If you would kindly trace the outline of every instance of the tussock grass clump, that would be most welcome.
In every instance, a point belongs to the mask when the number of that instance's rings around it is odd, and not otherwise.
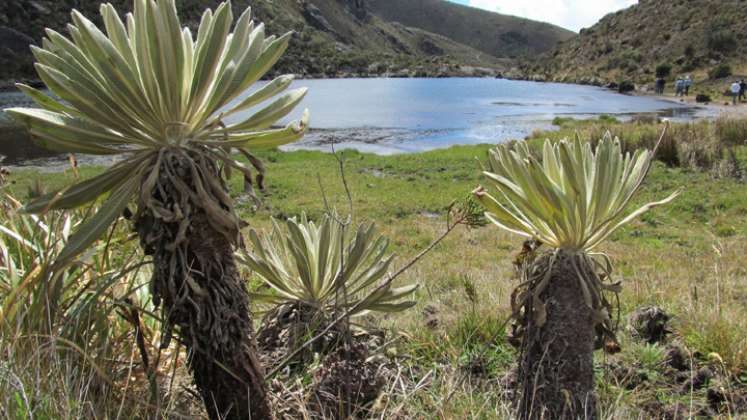
[[[747,119],[729,118],[720,118],[715,121],[701,121],[671,124],[657,150],[656,159],[670,167],[709,172],[718,177],[728,177],[739,178],[741,173],[729,151],[735,147],[747,143]],[[554,141],[577,135],[584,141],[590,141],[593,147],[608,133],[614,138],[620,138],[624,153],[633,153],[639,149],[652,149],[657,144],[664,125],[658,119],[636,117],[632,123],[623,123],[613,119],[603,118],[592,120],[576,120],[564,118],[553,122],[561,129],[553,132],[538,131],[532,134],[528,141],[534,150],[538,150],[541,142],[548,138]]]
[[[722,79],[731,76],[733,73],[731,66],[727,64],[720,64],[711,69],[708,73],[709,78],[714,79]]]
[[[741,332],[745,325],[745,321],[722,316],[712,313],[701,317],[688,319],[682,322],[681,329],[685,342],[689,347],[700,349],[704,352],[703,356],[718,366],[732,372],[742,372],[747,371],[747,341]]]
[[[710,123],[699,122],[695,123],[685,124],[676,126],[672,133],[676,136],[678,158],[681,166],[695,170],[710,170],[720,161],[723,155],[724,146],[717,137],[713,135],[712,127]]]
[[[715,130],[715,134],[719,141],[725,145],[733,147],[747,143],[747,119],[742,119],[723,117],[716,120],[714,124]]]
[[[516,354],[514,350],[507,341],[505,326],[502,318],[488,314],[481,314],[471,311],[462,316],[449,333],[454,347],[461,350],[458,360],[459,366],[463,369],[467,370],[473,375],[485,377],[497,377],[510,366]]]
[[[27,418],[27,412],[38,418],[98,418],[120,410],[124,417],[149,417],[161,397],[155,397],[156,388],[150,389],[148,377],[154,380],[152,360],[147,357],[155,353],[147,338],[154,335],[154,318],[139,314],[147,313],[144,289],[150,273],[142,265],[143,257],[127,240],[126,232],[121,227],[113,229],[109,239],[96,244],[88,253],[74,264],[55,265],[58,256],[70,240],[72,230],[90,217],[91,209],[65,212],[53,212],[38,216],[22,213],[20,203],[4,192],[0,202],[0,358],[0,405],[11,418]],[[132,377],[142,378],[137,384],[128,385]]]

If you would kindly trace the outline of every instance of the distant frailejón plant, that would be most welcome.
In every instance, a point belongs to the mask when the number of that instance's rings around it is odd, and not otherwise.
[[[264,419],[271,415],[252,339],[247,293],[235,265],[233,250],[239,240],[239,222],[224,181],[230,167],[246,174],[250,169],[233,158],[230,150],[271,148],[300,139],[307,127],[307,115],[283,128],[269,129],[280,119],[289,114],[305,95],[305,88],[278,95],[291,85],[291,76],[281,76],[244,97],[239,97],[271,68],[288,46],[290,33],[281,37],[265,36],[264,25],[252,23],[249,10],[243,13],[231,31],[233,17],[230,2],[204,12],[196,37],[179,22],[175,0],[136,0],[124,23],[110,4],[101,5],[105,33],[75,10],[68,28],[69,38],[49,29],[42,48],[33,47],[38,74],[51,92],[65,101],[61,103],[30,87],[19,85],[42,109],[13,108],[7,112],[28,127],[34,140],[54,151],[103,155],[122,155],[124,159],[100,175],[33,201],[25,207],[28,212],[75,208],[109,194],[96,214],[78,228],[57,260],[58,266],[69,262],[98,239],[125,210],[133,198],[138,207],[133,221],[145,252],[153,256],[154,272],[151,287],[154,304],[162,306],[166,344],[173,330],[189,351],[189,366],[211,418]],[[246,117],[240,113],[258,107],[257,111]],[[227,122],[230,115],[239,121]]]
[[[304,213],[299,220],[292,218],[287,221],[287,234],[273,219],[273,230],[270,235],[260,236],[254,229],[249,233],[254,251],[245,253],[241,259],[261,279],[274,290],[274,294],[266,294],[256,297],[276,305],[292,304],[302,306],[305,310],[330,315],[336,310],[349,311],[351,316],[359,316],[371,311],[382,312],[397,312],[411,307],[416,303],[408,298],[417,288],[417,284],[397,288],[385,287],[370,295],[386,278],[392,257],[386,255],[388,240],[378,234],[373,224],[359,226],[355,232],[346,233],[346,229],[331,216],[325,215],[319,224],[309,221]]]
[[[607,134],[593,150],[591,143],[576,141],[545,142],[542,157],[533,156],[527,144],[522,141],[513,146],[501,146],[490,152],[489,167],[483,174],[497,195],[491,195],[483,188],[476,189],[476,196],[486,208],[486,216],[499,227],[549,247],[550,251],[525,260],[522,270],[522,283],[513,295],[512,304],[521,342],[520,378],[521,384],[516,417],[524,419],[592,419],[597,417],[594,387],[593,350],[605,343],[616,346],[614,337],[615,325],[612,319],[613,308],[605,294],[619,292],[620,284],[611,282],[611,263],[604,254],[594,252],[595,248],[616,230],[651,208],[675,199],[676,193],[664,200],[647,204],[634,211],[630,210],[631,200],[640,188],[652,164],[654,152],[641,149],[632,154],[622,154],[620,142]]]

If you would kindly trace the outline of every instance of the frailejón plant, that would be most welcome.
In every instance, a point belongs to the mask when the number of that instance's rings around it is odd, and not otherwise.
[[[162,305],[165,325],[163,346],[168,344],[173,329],[188,350],[190,367],[210,418],[271,418],[263,377],[250,334],[252,330],[246,290],[236,268],[233,251],[239,240],[239,223],[224,181],[232,168],[248,174],[249,168],[232,157],[231,150],[271,148],[300,139],[307,127],[308,116],[280,128],[271,128],[294,109],[306,94],[305,88],[285,92],[291,83],[291,76],[281,76],[245,94],[275,63],[287,48],[291,35],[265,36],[264,26],[253,22],[247,9],[232,28],[233,16],[230,1],[204,12],[196,36],[179,22],[175,0],[135,0],[133,11],[123,22],[110,4],[100,6],[105,32],[74,10],[68,37],[49,29],[41,47],[33,47],[38,75],[60,102],[31,87],[19,85],[42,109],[13,108],[7,112],[28,127],[34,140],[50,149],[62,152],[122,156],[122,160],[98,176],[37,199],[26,206],[28,213],[77,207],[107,195],[96,215],[78,227],[58,257],[57,265],[66,264],[97,240],[135,199],[137,206],[134,224],[145,252],[153,256],[154,268],[151,291],[155,305]]]
[[[474,192],[486,209],[486,216],[497,226],[551,248],[550,252],[525,263],[522,272],[522,283],[512,295],[512,309],[518,324],[518,334],[522,340],[522,385],[518,416],[522,419],[557,418],[595,418],[593,351],[600,343],[614,341],[615,325],[611,319],[614,309],[605,293],[619,293],[620,283],[611,283],[612,264],[606,255],[595,251],[596,247],[618,229],[653,207],[670,202],[678,194],[631,210],[631,203],[651,168],[655,151],[639,150],[632,154],[623,154],[619,141],[606,135],[595,148],[577,138],[573,141],[546,142],[540,156],[533,155],[526,143],[520,142],[512,146],[500,146],[490,152],[489,165],[484,174],[493,194],[480,187]]]
[[[312,310],[330,314],[336,309],[346,311],[351,308],[357,308],[350,316],[362,315],[370,311],[387,312],[397,312],[411,307],[416,303],[409,298],[419,286],[410,285],[397,288],[385,287],[372,294],[368,293],[385,281],[393,257],[386,255],[388,240],[377,233],[374,225],[360,225],[355,232],[346,231],[345,226],[326,214],[318,225],[308,219],[304,213],[300,219],[292,218],[287,221],[285,232],[274,219],[272,233],[264,236],[254,230],[250,232],[252,251],[242,253],[240,260],[275,292],[255,295],[259,299],[275,305],[300,304]]]

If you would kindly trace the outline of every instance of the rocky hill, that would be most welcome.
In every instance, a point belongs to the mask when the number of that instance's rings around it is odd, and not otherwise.
[[[574,32],[546,23],[495,13],[487,13],[483,10],[440,0],[368,0],[371,10],[385,19],[445,36],[456,41],[497,57],[521,57],[545,52],[552,49],[561,41],[567,40],[575,36]]]
[[[535,52],[550,48],[564,32],[551,26],[458,6],[453,7],[443,0],[431,0],[427,3],[416,2],[423,7],[432,6],[434,11],[429,20],[418,15],[407,18],[407,14],[421,15],[422,9],[405,5],[416,0],[385,2],[381,0],[233,0],[233,7],[237,14],[251,5],[256,18],[266,23],[271,34],[294,30],[296,35],[290,49],[277,68],[277,72],[290,72],[312,77],[335,77],[376,75],[413,76],[420,75],[437,76],[495,74],[502,72],[513,62],[507,59],[527,52]],[[23,79],[34,75],[28,44],[39,42],[46,26],[63,32],[72,9],[76,8],[96,22],[99,0],[1,0],[0,5],[0,80]],[[184,22],[195,27],[203,8],[217,6],[219,0],[183,0],[177,2]],[[109,0],[121,13],[131,9],[132,0]]]
[[[698,81],[723,79],[733,74],[744,74],[747,69],[747,2],[743,0],[640,0],[639,4],[607,16],[590,28],[581,31],[579,35],[563,43],[552,52],[526,64],[523,69],[528,77],[538,79],[599,84],[629,81],[637,84],[650,83],[655,79],[658,66],[660,74],[668,74],[669,79],[684,74],[692,74]]]
[[[315,77],[327,77],[361,76],[387,74],[398,76],[443,76],[457,74],[495,73],[507,68],[507,61],[464,45],[441,35],[386,20],[372,13],[369,6],[369,0],[267,0],[252,2],[261,21],[268,23],[270,30],[278,32],[296,30],[296,39],[280,63],[280,70]]]

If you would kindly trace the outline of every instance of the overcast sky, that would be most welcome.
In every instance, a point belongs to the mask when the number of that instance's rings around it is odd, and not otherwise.
[[[591,26],[608,13],[616,11],[637,3],[637,0],[450,0],[458,3],[473,6],[496,12],[528,18],[534,20],[547,22],[575,31]]]

